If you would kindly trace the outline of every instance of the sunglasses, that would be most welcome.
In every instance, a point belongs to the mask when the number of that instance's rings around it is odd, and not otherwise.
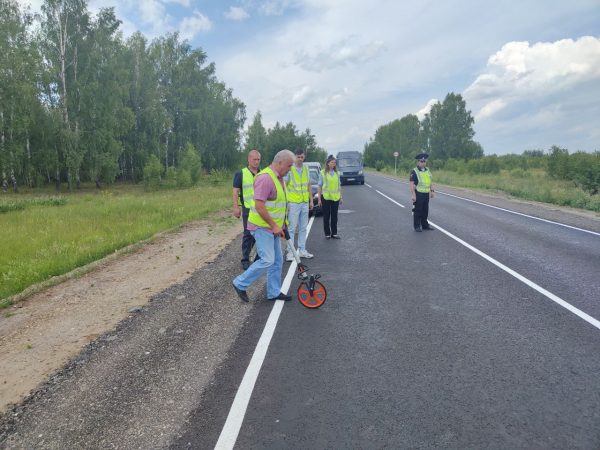
[[[426,162],[426,160],[425,159],[421,159],[421,160],[418,161],[420,162]]]

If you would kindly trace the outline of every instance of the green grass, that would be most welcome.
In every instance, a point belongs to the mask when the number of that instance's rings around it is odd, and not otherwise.
[[[457,187],[463,187],[478,190],[502,192],[521,199],[577,208],[600,212],[600,195],[591,195],[585,192],[574,184],[568,181],[551,179],[543,169],[516,170],[508,171],[502,170],[500,174],[471,174],[432,169],[434,183]],[[385,169],[380,172],[394,176],[394,169]],[[408,173],[399,173],[397,177],[408,180]]]
[[[0,204],[20,204],[26,206],[6,211],[0,215],[0,228],[2,235],[0,242],[0,307],[10,304],[9,298],[29,287],[97,260],[129,245],[149,238],[157,233],[177,226],[195,219],[204,218],[212,213],[229,207],[231,202],[231,188],[229,183],[223,181],[219,183],[212,182],[202,186],[188,189],[146,192],[139,186],[116,186],[103,191],[85,190],[79,193],[61,195],[64,200],[49,200],[47,193],[0,194]]]

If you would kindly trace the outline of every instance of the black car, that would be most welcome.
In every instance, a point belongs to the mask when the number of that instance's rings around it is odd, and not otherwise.
[[[310,166],[309,169],[309,176],[313,198],[313,203],[314,205],[312,211],[309,212],[309,216],[313,215],[317,216],[322,214],[321,208],[318,204],[318,186],[320,174],[318,168]]]

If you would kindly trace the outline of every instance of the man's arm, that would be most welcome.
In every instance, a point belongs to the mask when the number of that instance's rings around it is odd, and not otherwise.
[[[241,211],[238,202],[240,192],[240,188],[233,187],[233,192],[232,198],[233,204],[233,214],[236,218],[240,218],[241,214]]]
[[[415,185],[413,177],[414,177],[414,171],[411,173],[409,186],[411,195],[411,201],[414,203],[416,200],[416,192]]]

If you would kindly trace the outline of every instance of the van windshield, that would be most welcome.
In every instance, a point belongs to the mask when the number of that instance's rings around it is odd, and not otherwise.
[[[353,167],[360,166],[361,162],[360,158],[342,158],[338,160],[338,165],[341,167]]]

